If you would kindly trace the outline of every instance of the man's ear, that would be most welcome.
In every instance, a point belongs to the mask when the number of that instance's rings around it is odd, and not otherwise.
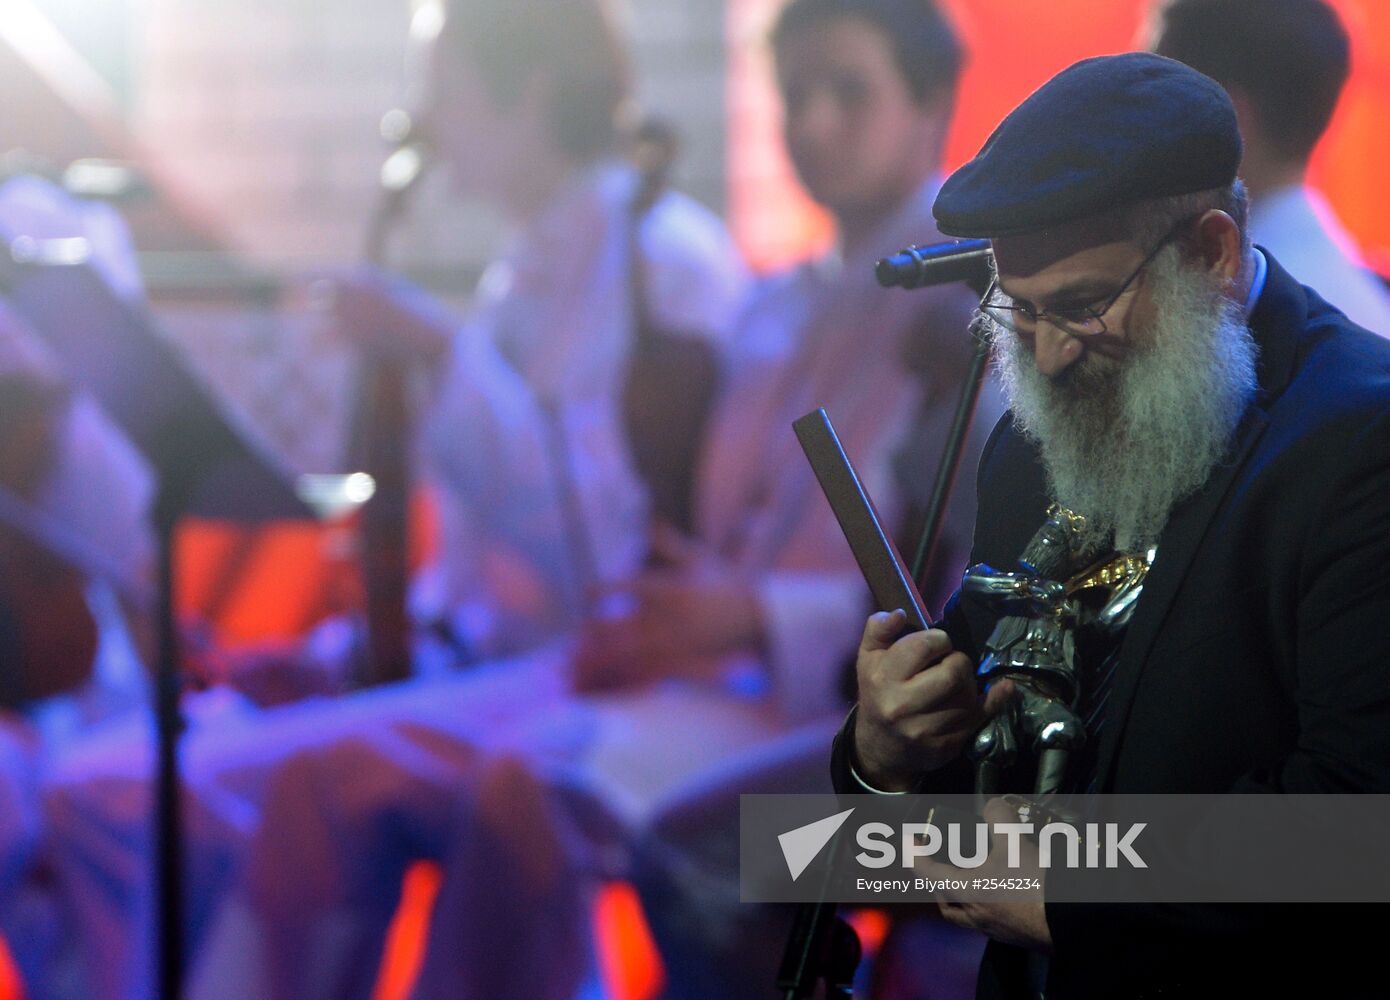
[[[1206,267],[1227,281],[1234,281],[1241,272],[1243,262],[1241,233],[1234,219],[1227,213],[1218,209],[1211,209],[1202,215],[1196,224],[1196,245]]]

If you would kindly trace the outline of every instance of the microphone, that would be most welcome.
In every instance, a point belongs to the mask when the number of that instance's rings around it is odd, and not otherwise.
[[[982,295],[992,278],[992,252],[987,239],[971,239],[910,247],[897,254],[879,260],[875,267],[876,278],[882,287],[912,289],[960,281],[965,282]]]

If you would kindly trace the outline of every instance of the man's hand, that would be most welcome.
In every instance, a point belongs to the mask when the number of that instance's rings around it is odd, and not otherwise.
[[[917,775],[939,768],[957,757],[990,716],[999,710],[1013,694],[1011,682],[996,683],[985,698],[978,693],[972,661],[962,653],[954,652],[946,632],[935,629],[900,637],[907,616],[900,610],[872,615],[866,624],[856,663],[860,702],[855,727],[855,754],[864,780],[885,791],[908,790]]]
[[[757,599],[750,589],[735,580],[693,580],[669,571],[651,571],[620,587],[633,603],[631,612],[617,617],[595,620],[585,626],[576,663],[576,689],[583,691],[625,689],[674,676],[697,676],[718,665],[719,657],[740,648],[754,648],[761,630]]]
[[[267,708],[315,697],[333,696],[345,693],[350,685],[347,661],[332,661],[315,655],[300,643],[268,642],[231,649],[206,648],[190,659],[190,672],[203,685],[223,684],[239,692],[260,707]]]
[[[1007,879],[1037,880],[1038,889],[1007,890],[1007,901],[987,902],[972,898],[970,891],[959,892],[944,888],[939,894],[942,916],[951,923],[978,931],[995,940],[1045,954],[1052,953],[1052,940],[1046,918],[1043,885],[1046,873],[1039,863],[1036,842],[1020,835],[1017,839],[1019,866],[1008,867],[1005,837],[995,837],[985,863],[977,868],[964,870],[929,859],[919,859],[914,867],[920,875],[937,881]],[[1017,809],[1004,799],[992,799],[983,809],[983,818],[988,824],[1018,823],[1020,819]]]
[[[445,354],[452,338],[454,323],[440,304],[420,289],[403,281],[392,279],[375,269],[364,268],[315,283],[312,296],[326,311],[333,334],[344,342],[378,357],[402,361],[436,362]]]
[[[608,590],[603,600],[619,599],[630,607],[620,615],[591,621],[584,629],[576,662],[576,689],[583,691],[626,689],[670,677],[699,676],[718,666],[721,657],[740,650],[757,651],[762,641],[761,607],[753,583],[742,577],[692,541],[658,533],[652,542],[665,568],[650,571]]]

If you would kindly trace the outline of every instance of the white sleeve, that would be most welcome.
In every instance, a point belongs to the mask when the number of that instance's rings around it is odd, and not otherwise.
[[[691,199],[672,193],[664,197],[644,221],[641,237],[647,287],[646,297],[657,321],[668,329],[700,334],[724,344],[732,339],[735,322],[745,302],[750,283],[745,264],[729,233],[715,216]]]
[[[471,594],[490,603],[500,645],[486,652],[507,653],[512,637],[544,635],[569,625],[582,608],[587,583],[623,578],[637,567],[645,551],[645,494],[628,467],[617,411],[611,400],[593,397],[566,401],[554,413],[541,405],[525,380],[497,352],[487,329],[471,326],[460,333],[453,362],[436,400],[426,431],[426,454],[444,503],[454,505],[456,531],[446,536],[445,590],[454,601]],[[590,567],[578,564],[577,546],[585,548],[597,581],[582,579]],[[577,513],[564,501],[562,474],[577,500]],[[571,523],[574,513],[582,519],[581,530]]]
[[[759,588],[763,618],[767,658],[779,707],[789,722],[815,718],[840,703],[839,688],[841,672],[854,649],[853,638],[861,634],[868,611],[866,589],[862,577],[856,572],[835,572],[775,571],[763,575]]]

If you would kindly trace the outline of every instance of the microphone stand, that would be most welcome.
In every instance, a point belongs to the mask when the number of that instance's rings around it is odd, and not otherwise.
[[[836,903],[827,899],[832,866],[827,866],[819,903],[799,903],[784,949],[776,986],[785,1000],[810,1000],[818,983],[824,980],[829,997],[853,997],[852,980],[862,955],[862,946],[854,929],[837,913]],[[947,505],[957,476],[965,442],[981,392],[989,354],[987,341],[977,332],[972,332],[974,351],[957,403],[945,448],[939,462],[921,533],[911,566],[911,576],[918,590],[925,585],[943,526]],[[962,281],[983,298],[992,277],[992,260],[986,240],[947,243],[925,248],[912,248],[878,262],[875,272],[881,286],[912,288]],[[950,266],[931,270],[922,263],[948,255],[954,258]]]

